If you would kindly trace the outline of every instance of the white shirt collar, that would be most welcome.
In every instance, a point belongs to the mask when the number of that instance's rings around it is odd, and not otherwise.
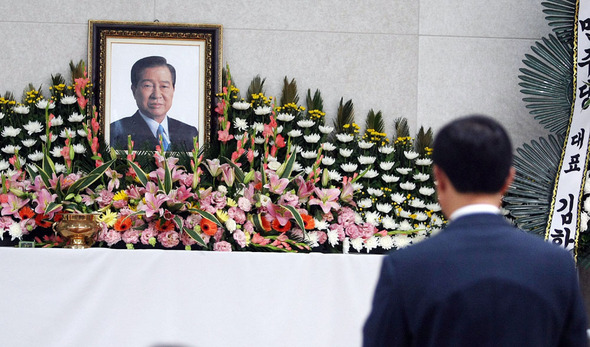
[[[155,138],[157,138],[157,129],[161,124],[164,130],[164,137],[165,135],[167,141],[170,142],[169,134],[168,129],[168,119],[167,114],[162,122],[163,123],[159,123],[154,120],[153,119],[146,116],[139,110],[139,113],[150,129],[150,130]]]
[[[500,209],[496,206],[489,204],[471,204],[473,205],[468,205],[460,208],[454,211],[450,216],[449,220],[454,220],[460,217],[467,215],[479,213],[484,213],[499,214],[501,213]]]

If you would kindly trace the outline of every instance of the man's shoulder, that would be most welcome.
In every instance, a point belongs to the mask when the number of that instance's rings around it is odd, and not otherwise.
[[[111,127],[116,126],[127,126],[135,123],[137,120],[138,113],[135,113],[134,115],[122,118],[116,121],[112,122],[111,123]]]
[[[169,127],[178,127],[188,129],[194,129],[196,132],[197,128],[193,126],[171,117],[168,117]]]

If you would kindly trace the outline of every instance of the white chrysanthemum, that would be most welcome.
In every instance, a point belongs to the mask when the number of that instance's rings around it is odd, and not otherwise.
[[[414,214],[414,219],[421,222],[426,221],[428,219],[428,215],[426,213],[422,212],[419,211]]]
[[[294,162],[293,166],[293,170],[297,172],[299,172],[303,170],[303,169],[302,165],[298,162]]]
[[[237,224],[235,220],[231,218],[229,218],[225,223],[225,227],[230,233],[235,231],[237,228]]]
[[[296,138],[302,136],[302,131],[298,129],[295,129],[288,132],[287,135],[293,138]]]
[[[430,196],[434,194],[435,193],[435,189],[430,187],[422,187],[419,189],[419,193],[422,195],[426,196]]]
[[[24,105],[18,105],[13,108],[13,111],[18,114],[28,114],[29,112],[29,107]]]
[[[322,219],[323,220],[319,220],[315,218],[314,219],[315,229],[320,230],[327,230],[329,227],[329,223],[326,221]]]
[[[403,203],[406,199],[406,196],[403,194],[399,193],[395,193],[391,195],[391,200],[399,204]]]
[[[337,231],[335,230],[328,230],[327,233],[327,239],[331,246],[333,246],[333,247],[337,245],[339,241],[339,236]]]
[[[254,122],[252,125],[252,129],[256,130],[255,131],[255,133],[263,132],[264,130],[264,124],[260,122]]]
[[[413,151],[404,151],[404,155],[407,159],[411,160],[415,159],[419,157],[419,153],[417,153]]]
[[[417,208],[425,208],[426,206],[423,200],[419,199],[420,198],[415,198],[408,204],[412,207]]]
[[[279,160],[275,157],[271,155],[268,155],[267,160],[268,162],[277,161]]]
[[[50,153],[52,157],[57,158],[62,157],[62,152],[61,154],[62,147],[58,146],[56,146],[51,149]]]
[[[87,137],[88,133],[83,129],[78,129],[77,131],[77,135],[81,137]]]
[[[382,175],[382,180],[387,183],[393,183],[398,182],[400,178],[398,176],[388,175]]]
[[[21,239],[21,238],[23,234],[23,230],[19,222],[13,221],[13,223],[9,226],[8,231],[9,235],[10,235],[12,240],[17,239]]]
[[[398,249],[402,249],[407,247],[411,245],[413,240],[406,235],[402,234],[398,234],[393,236],[393,242],[394,246]]]
[[[237,110],[246,110],[250,108],[250,103],[246,101],[237,101],[232,104],[232,108],[233,108]]]
[[[257,144],[263,144],[265,143],[265,139],[262,137],[255,137],[254,141],[256,145]]]
[[[297,125],[302,128],[309,128],[315,125],[315,121],[307,119],[305,119],[297,122]]]
[[[292,148],[292,153],[300,153],[304,150],[303,149],[302,147],[297,145],[293,145]]]
[[[354,140],[354,136],[350,134],[342,133],[338,133],[340,134],[336,134],[336,136],[337,140],[343,143],[347,143],[352,141]]]
[[[408,219],[412,218],[410,212],[403,209],[402,209],[398,211],[398,213],[399,217]]]
[[[317,151],[303,151],[302,153],[301,151],[301,156],[306,159],[315,159],[317,156]]]
[[[254,157],[257,158],[259,157],[260,153],[258,150],[255,150],[254,153]]]
[[[376,177],[380,175],[379,174],[378,171],[374,170],[375,169],[371,169],[367,171],[363,177],[363,178],[367,179],[371,179]]]
[[[315,144],[316,143],[321,139],[321,135],[317,134],[313,133],[315,134],[305,135],[304,134],[304,138],[307,143]]]
[[[294,115],[287,113],[279,113],[277,116],[277,120],[279,121],[288,122],[292,121],[295,117]]]
[[[54,103],[50,103],[48,100],[42,99],[43,100],[39,100],[35,105],[36,107],[40,109],[44,109],[48,106],[49,106],[48,109],[53,109],[55,108],[55,104]]]
[[[427,181],[430,177],[430,175],[428,174],[423,173],[420,173],[413,175],[414,180],[418,181],[423,182]]]
[[[379,152],[386,155],[391,153],[395,151],[395,148],[391,146],[387,145],[387,146],[380,147],[378,148]]]
[[[380,223],[381,214],[378,212],[374,211],[370,211],[365,214],[365,218],[366,222],[374,226],[378,226]]]
[[[585,199],[583,203],[583,209],[586,211],[590,212],[590,197],[589,197]]]
[[[320,246],[319,245],[319,236],[316,230],[305,234],[305,240],[311,248]]]
[[[327,126],[320,125],[318,128],[321,133],[325,134],[329,134],[333,132],[334,128],[335,127]]]
[[[22,146],[16,145],[7,145],[3,147],[2,147],[1,151],[7,154],[13,154],[17,151],[20,151],[21,147]]]
[[[369,187],[368,189],[367,187],[367,193],[372,196],[379,197],[383,196],[384,194],[382,190],[381,189],[373,188]]]
[[[410,174],[409,173],[413,170],[410,168],[396,168],[396,171],[401,174],[404,175]]]
[[[86,152],[86,148],[82,144],[78,143],[79,144],[74,144],[73,147],[74,152],[78,154],[82,154]]]
[[[405,190],[412,190],[416,188],[416,185],[414,183],[410,182],[402,182],[404,183],[400,183],[400,188],[404,189]]]
[[[353,163],[344,163],[342,164],[341,165],[341,169],[346,172],[354,172],[357,170],[358,166],[357,164]]]
[[[442,211],[441,210],[441,205],[440,207],[439,203],[430,203],[426,205],[426,208],[434,212]]]
[[[68,121],[74,123],[81,122],[84,120],[85,116],[77,113],[74,113],[68,117]]]
[[[276,161],[272,161],[268,162],[268,168],[274,171],[278,170],[282,164],[280,162]]]
[[[60,136],[62,138],[75,138],[77,135],[77,133],[71,129],[69,128],[64,128],[60,133],[59,137]]]
[[[267,115],[271,113],[272,112],[272,108],[269,106],[258,106],[254,111],[255,114],[258,115]]]
[[[57,173],[62,173],[66,172],[66,168],[67,169],[65,165],[60,163],[55,163],[54,165],[56,174]]]
[[[342,175],[336,170],[329,170],[328,173],[330,180],[337,181],[343,180],[342,179]]]
[[[4,171],[10,167],[10,163],[7,161],[3,159],[1,160],[0,161],[0,171]]]
[[[237,141],[241,141],[243,139],[244,135],[242,134],[238,135],[234,135],[234,139]]]
[[[364,149],[368,149],[372,148],[375,144],[376,143],[364,141],[359,141],[358,144],[359,148]]]
[[[581,232],[585,232],[588,228],[588,222],[590,221],[590,217],[589,216],[586,212],[582,212],[580,215],[580,228]]]
[[[360,213],[355,212],[355,223],[359,225],[365,222],[364,221],[364,220]]]
[[[379,238],[379,244],[381,247],[382,248],[386,250],[389,250],[393,248],[393,240],[391,236],[387,235]]]
[[[350,240],[350,246],[352,246],[355,250],[359,252],[363,249],[364,241],[362,237],[357,237],[357,238]]]
[[[28,123],[23,126],[23,127],[28,133],[30,135],[43,131],[43,125],[38,121],[29,121]]]
[[[590,173],[586,178],[584,188],[584,194],[590,194]]]
[[[377,237],[373,236],[365,240],[365,244],[364,245],[366,249],[367,252],[369,252],[373,249],[377,248],[379,246],[379,242]]]
[[[277,133],[282,133],[283,129],[284,129],[283,125],[278,125],[276,129]]]
[[[330,142],[326,142],[322,144],[322,147],[324,151],[332,151],[336,149],[337,147],[333,144]]]
[[[370,198],[366,198],[358,201],[357,204],[359,208],[370,208],[372,205],[372,201]]]
[[[4,118],[5,116],[6,115],[2,112],[0,112],[0,120]]]
[[[306,175],[309,175],[312,171],[313,170],[312,166],[307,166],[309,167],[305,167],[304,170],[303,170]]]
[[[388,162],[384,161],[379,163],[379,166],[382,170],[387,171],[391,169],[394,165],[396,163],[392,162]]]
[[[334,164],[335,162],[335,158],[330,157],[326,156],[322,158],[322,164],[326,166],[330,166]]]
[[[358,182],[354,182],[352,185],[354,191],[358,191],[363,189],[364,187],[365,186],[361,183],[357,181]]]
[[[63,118],[59,115],[57,116],[51,120],[51,125],[52,127],[59,126],[63,125]]]
[[[442,217],[435,213],[436,214],[432,214],[430,218],[431,224],[438,226],[442,226],[444,223]]]
[[[238,118],[236,117],[234,121],[233,127],[238,130],[242,132],[247,130],[248,128],[248,123],[246,119]]]
[[[432,164],[432,160],[428,158],[420,158],[415,161],[416,165],[423,166],[427,166]]]
[[[353,149],[340,148],[339,150],[339,154],[343,157],[347,157],[346,158],[350,157],[351,154],[352,156],[353,150]]]
[[[388,213],[393,209],[393,205],[392,207],[391,204],[379,203],[376,204],[376,209],[380,212],[387,214]]]
[[[408,231],[413,230],[413,227],[411,223],[407,220],[404,220],[400,222],[399,226],[399,230],[404,231]]]
[[[434,236],[438,234],[442,229],[440,228],[431,228],[430,231],[430,236]]]
[[[26,157],[32,161],[38,161],[42,160],[44,156],[43,153],[37,150],[33,153],[30,154]]]
[[[19,135],[22,130],[23,129],[13,127],[11,126],[5,126],[1,133],[2,137],[15,137]]]
[[[393,230],[397,228],[398,226],[398,224],[393,217],[389,216],[387,216],[383,218],[382,223],[383,228],[390,230]]]
[[[73,104],[77,102],[77,97],[73,95],[71,96],[65,96],[61,98],[60,103],[64,105],[69,105]]]
[[[31,147],[35,145],[37,141],[38,140],[32,139],[26,139],[21,141],[21,143],[26,147]]]
[[[374,163],[376,159],[376,157],[372,156],[364,156],[362,155],[358,157],[359,163],[363,165],[369,165]]]

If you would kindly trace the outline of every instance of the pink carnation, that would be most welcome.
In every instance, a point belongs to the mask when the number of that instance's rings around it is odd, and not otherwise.
[[[244,232],[240,230],[236,230],[232,235],[234,239],[239,246],[243,248],[246,247],[246,237]]]
[[[239,208],[235,207],[231,207],[228,211],[228,213],[229,217],[233,219],[238,224],[244,224],[246,221],[246,215],[244,211]]]
[[[121,235],[121,239],[127,244],[135,244],[139,242],[139,240],[140,234],[138,230],[132,228],[127,230]]]
[[[227,252],[231,252],[232,250],[231,244],[225,241],[220,241],[214,244],[214,251]]]
[[[348,207],[344,207],[340,209],[338,217],[338,223],[344,226],[345,227],[355,222],[355,214],[353,210]]]
[[[357,225],[355,224],[351,224],[345,227],[345,231],[346,235],[353,239],[357,238],[361,236],[361,233]]]
[[[115,244],[121,240],[121,235],[119,232],[112,229],[108,229],[102,236],[104,242],[106,242],[109,247]]]
[[[172,231],[163,232],[159,234],[158,234],[157,238],[160,243],[161,243],[163,247],[167,248],[171,248],[176,246],[179,244],[180,240],[178,233],[176,231],[170,230]]]

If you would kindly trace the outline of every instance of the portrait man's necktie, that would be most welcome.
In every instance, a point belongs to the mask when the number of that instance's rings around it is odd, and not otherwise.
[[[161,135],[162,139],[163,150],[168,151],[170,145],[164,132],[162,125],[159,125],[157,132],[158,142]]]

